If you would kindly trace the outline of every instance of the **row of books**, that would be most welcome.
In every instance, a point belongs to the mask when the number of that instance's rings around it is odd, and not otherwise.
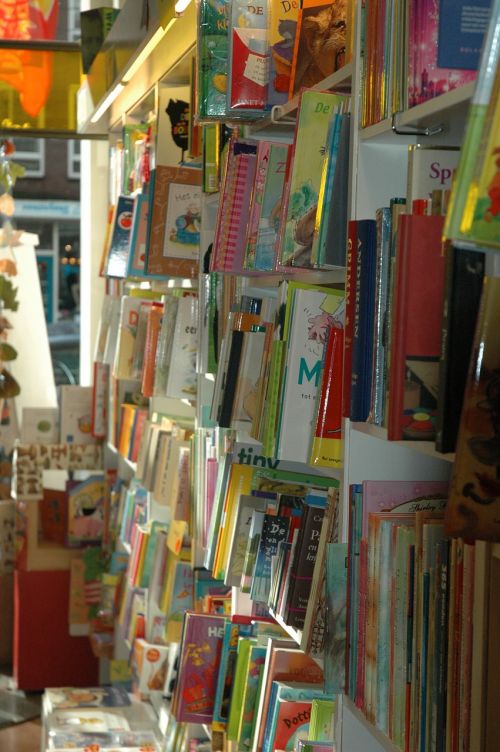
[[[220,191],[219,211],[216,219],[210,265],[212,271],[259,273],[294,266],[305,268],[343,266],[345,262],[345,231],[347,220],[347,186],[350,124],[349,97],[333,93],[307,90],[301,94],[293,144],[265,140],[254,141],[235,137],[229,140],[226,169]]]
[[[238,0],[227,3],[201,2],[198,9],[197,80],[197,113],[200,120],[255,119],[262,116],[275,105],[283,104],[304,88],[313,86],[345,65],[352,55],[352,44],[354,3],[308,0],[300,4],[278,2],[273,0],[251,8]]]
[[[446,482],[402,482],[366,481],[350,488],[350,527],[348,553],[349,608],[348,615],[349,648],[347,666],[347,691],[369,720],[388,735],[401,750],[444,749],[460,740],[468,749],[470,735],[472,616],[474,605],[474,544],[446,537],[444,515],[448,489]]]

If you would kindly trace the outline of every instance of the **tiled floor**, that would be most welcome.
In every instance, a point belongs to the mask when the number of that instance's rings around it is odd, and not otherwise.
[[[42,729],[40,721],[30,721],[0,730],[0,748],[1,752],[40,752],[41,748]]]

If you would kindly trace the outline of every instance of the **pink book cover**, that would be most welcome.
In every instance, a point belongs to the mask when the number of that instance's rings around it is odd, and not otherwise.
[[[186,612],[180,658],[179,678],[176,693],[175,713],[177,721],[197,723],[211,723],[212,719],[214,702],[224,627],[225,617],[216,615]]]
[[[439,15],[439,0],[411,0],[409,14],[409,26],[410,32],[409,47],[410,51],[408,67],[408,90],[409,106],[412,107],[475,80],[477,71],[459,69],[439,68],[437,63],[438,47]]]
[[[445,507],[448,491],[448,483],[444,481],[364,481],[363,486],[363,507],[362,538],[366,538],[368,533],[368,514],[375,512],[391,511],[399,514],[408,512],[413,513],[420,511],[439,511]]]
[[[231,214],[228,210],[229,203],[232,203],[235,188],[236,172],[237,165],[234,154],[234,139],[231,139],[228,146],[228,154],[226,166],[224,173],[221,195],[216,222],[215,235],[211,257],[210,266],[210,271],[217,271],[221,262],[222,254],[222,246],[228,231],[228,227],[231,220]]]
[[[238,164],[234,197],[231,213],[231,222],[227,238],[226,249],[222,263],[222,271],[241,271],[243,264],[243,259],[246,242],[246,236],[249,213],[250,202],[256,167],[256,153],[240,153],[238,157]]]
[[[271,147],[271,142],[267,141],[260,141],[257,150],[257,163],[253,188],[251,195],[250,211],[249,216],[247,230],[246,244],[244,266],[251,269],[255,267],[255,251],[262,208],[262,201],[269,164],[269,155]]]

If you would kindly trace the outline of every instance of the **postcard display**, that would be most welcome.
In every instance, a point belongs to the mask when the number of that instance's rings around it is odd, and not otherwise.
[[[121,703],[89,689],[89,700],[72,688],[53,690],[48,750],[64,749],[63,742],[117,749],[250,751],[383,750],[494,750],[499,728],[492,701],[500,685],[484,668],[497,656],[500,491],[498,481],[499,288],[493,258],[498,246],[498,122],[500,0],[476,5],[485,41],[482,56],[464,26],[452,25],[449,2],[366,3],[270,2],[263,7],[199,0],[196,11],[199,32],[191,71],[189,103],[175,96],[176,67],[166,73],[161,90],[161,112],[140,127],[133,109],[124,119],[122,142],[110,150],[112,173],[108,235],[100,271],[107,283],[94,359],[90,434],[104,441],[106,476],[106,569],[99,574],[101,622],[89,620],[92,645],[107,646],[119,685],[155,711],[155,738],[128,724]],[[76,516],[66,533],[70,545],[93,533]],[[73,720],[56,714],[78,714],[82,736],[71,739]]]

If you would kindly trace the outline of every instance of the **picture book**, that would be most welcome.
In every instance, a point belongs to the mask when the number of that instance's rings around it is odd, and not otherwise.
[[[342,113],[339,131],[337,157],[332,178],[331,191],[331,199],[329,205],[329,210],[323,213],[323,218],[319,230],[318,258],[317,262],[319,267],[326,268],[345,266],[347,237],[348,213],[348,191],[351,117],[349,113]]]
[[[240,723],[238,738],[239,743],[250,749],[254,737],[257,709],[257,705],[266,655],[266,647],[258,644],[252,644],[250,648],[246,681],[243,693],[242,702],[241,725]]]
[[[260,212],[254,246],[254,259],[250,250],[250,254],[248,268],[254,268],[261,271],[269,271],[274,269],[278,237],[281,205],[284,188],[287,161],[289,152],[291,148],[288,144],[269,143],[268,161],[262,193]]]
[[[248,0],[235,0],[231,7],[230,40],[229,77],[228,95],[227,99],[229,110],[233,112],[263,110],[267,102],[269,51],[267,39],[268,9],[266,2],[259,5],[249,3]]]
[[[147,222],[149,207],[149,193],[138,193],[135,198],[132,221],[130,244],[127,272],[126,276],[133,277],[137,276],[142,277],[145,273],[147,234]]]
[[[249,428],[255,415],[256,402],[264,350],[267,334],[265,326],[256,326],[249,332],[244,333],[236,387],[231,412],[231,424],[233,428],[244,429]]]
[[[139,313],[141,305],[145,302],[150,302],[144,297],[140,297],[125,295],[121,297],[121,303],[119,327],[112,376],[117,379],[132,379],[133,358],[139,318]]]
[[[321,367],[328,329],[332,326],[343,327],[344,315],[344,299],[342,291],[311,286],[302,286],[298,283],[291,282],[288,289],[287,310],[291,324],[285,333],[286,345],[286,356],[281,394],[276,455],[279,460],[290,460],[307,463],[309,458],[309,444],[315,412],[315,403],[319,387]]]
[[[336,700],[322,699],[313,699],[311,709],[309,735],[309,740],[316,740],[321,743],[328,743],[335,738],[335,722]]]
[[[293,57],[289,94],[290,98],[305,88],[311,88],[343,66],[345,62],[347,10],[347,3],[337,0],[332,3],[315,0],[307,0],[302,3],[298,18]]]
[[[87,387],[72,385],[62,385],[60,395],[60,434],[62,443],[77,444],[90,444],[96,441],[91,432],[92,391],[92,387]]]
[[[43,491],[43,497],[39,502],[39,533],[43,541],[50,541],[64,546],[66,542],[67,526],[67,495],[65,489],[52,489],[44,486]]]
[[[63,709],[54,711],[50,717],[50,730],[52,735],[62,733],[74,732],[86,734],[105,734],[109,732],[120,732],[129,730],[129,724],[125,716],[113,713],[106,712],[102,709]]]
[[[224,0],[202,0],[198,7],[199,46],[197,99],[198,105],[198,115],[203,120],[223,117],[226,113],[226,98],[228,74],[229,44],[229,17],[230,5]]]
[[[410,32],[408,62],[408,96],[409,106],[413,107],[427,100],[464,85],[475,80],[476,71],[453,68],[441,68],[438,62],[439,0],[424,0],[420,3],[413,0],[409,5],[409,26]]]
[[[243,569],[244,561],[250,529],[253,511],[266,511],[275,501],[271,496],[240,494],[236,500],[234,531],[230,542],[226,575],[226,584],[234,586],[239,586]]]
[[[250,651],[252,646],[256,644],[256,640],[249,637],[239,637],[236,650],[236,660],[235,664],[229,714],[227,729],[227,738],[231,741],[238,741],[240,730],[242,723],[243,698],[249,670]]]
[[[498,460],[498,427],[496,419],[496,401],[500,355],[496,330],[498,321],[499,281],[497,277],[485,277],[466,386],[463,409],[459,429],[456,451],[456,459],[452,475],[449,504],[446,513],[446,528],[449,535],[500,541],[499,516],[499,491],[494,470]]]
[[[179,677],[175,692],[176,697],[174,714],[178,721],[197,723],[211,723],[212,719],[218,669],[224,629],[224,617],[215,615],[186,612],[179,664]]]
[[[155,169],[154,185],[150,199],[150,222],[147,252],[147,275],[160,276],[193,277],[197,271],[198,263],[200,220],[200,199],[201,171],[193,168],[158,165]]]
[[[182,628],[183,616],[186,611],[192,609],[194,605],[193,598],[193,581],[192,568],[188,562],[178,561],[174,564],[173,579],[173,583],[171,597],[167,605],[167,621],[166,638],[167,642],[175,642],[180,640]]]
[[[47,408],[23,407],[22,412],[21,435],[21,442],[28,444],[34,443],[51,444],[59,443],[59,412],[57,408]]]
[[[254,569],[265,517],[266,516],[264,512],[253,510],[252,515],[247,543],[240,584],[241,591],[245,593],[250,592]]]
[[[72,688],[68,687],[60,688],[50,688],[45,690],[44,699],[44,705],[49,713],[62,709],[113,707],[122,707],[129,706],[131,702],[128,692],[124,688],[117,686],[100,686],[102,687],[80,688]]]
[[[288,186],[283,202],[280,220],[280,265],[291,266],[309,267],[311,263],[311,255],[324,151],[330,120],[346,100],[342,95],[318,91],[304,91],[300,98],[294,144],[292,148]]]
[[[242,619],[233,616],[231,620],[225,623],[222,643],[213,714],[213,723],[216,730],[221,731],[226,729],[229,717],[234,676],[236,665],[238,643],[240,637],[249,637],[252,633],[252,627],[249,619]]]
[[[446,147],[426,146],[422,144],[416,144],[408,146],[408,162],[406,203],[411,214],[413,201],[421,199],[431,199],[434,190],[450,190],[452,183],[452,179],[457,167],[461,150],[457,147]]]
[[[132,220],[134,205],[134,199],[129,196],[121,195],[118,199],[114,212],[107,256],[104,272],[105,276],[112,277],[125,278],[127,273],[130,245],[130,235],[132,224]]]
[[[262,202],[264,187],[266,182],[269,165],[271,142],[266,140],[261,140],[258,145],[257,150],[256,168],[253,189],[251,195],[250,209],[249,214],[246,233],[246,247],[243,266],[247,269],[251,269],[255,267],[255,252],[259,223],[262,210]]]
[[[178,302],[176,319],[172,342],[172,351],[176,355],[170,365],[166,387],[166,393],[169,397],[185,398],[193,397],[196,393],[196,356],[198,341],[198,296],[191,295],[180,298]]]
[[[274,0],[269,7],[269,43],[270,47],[268,101],[271,106],[283,104],[288,100],[289,95],[295,39],[299,9],[299,5],[292,2],[281,2]]]
[[[81,546],[93,543],[99,543],[102,538],[104,526],[105,484],[103,475],[90,475],[85,481],[67,481],[67,545],[72,546]]]
[[[279,541],[286,541],[289,533],[290,523],[290,518],[280,515],[266,514],[264,518],[261,536],[255,562],[250,591],[250,596],[252,600],[261,602],[267,604],[271,586],[271,559],[277,552]]]
[[[328,214],[332,199],[333,179],[335,174],[339,145],[341,118],[341,114],[335,113],[330,120],[327,134],[321,174],[321,178],[318,193],[319,197],[314,226],[314,233],[311,254],[311,261],[314,266],[318,265],[320,257],[324,258],[324,245],[326,238],[326,215]]]
[[[326,579],[327,615],[324,658],[325,664],[325,690],[334,695],[340,694],[345,691],[346,673],[347,639],[347,544],[341,543],[328,543],[326,550]]]
[[[389,374],[388,435],[389,440],[435,440],[435,433],[441,335],[442,313],[444,294],[445,261],[441,249],[441,237],[443,226],[443,218],[438,216],[401,215],[399,224],[391,346]],[[421,306],[422,295],[430,304]]]
[[[308,735],[311,703],[313,699],[325,696],[324,688],[302,681],[296,682],[273,681],[269,701],[269,710],[266,721],[265,737],[263,752],[271,752],[276,749],[293,751],[295,741],[294,734],[299,733],[299,738],[306,739]],[[292,722],[295,716],[296,722]]]

